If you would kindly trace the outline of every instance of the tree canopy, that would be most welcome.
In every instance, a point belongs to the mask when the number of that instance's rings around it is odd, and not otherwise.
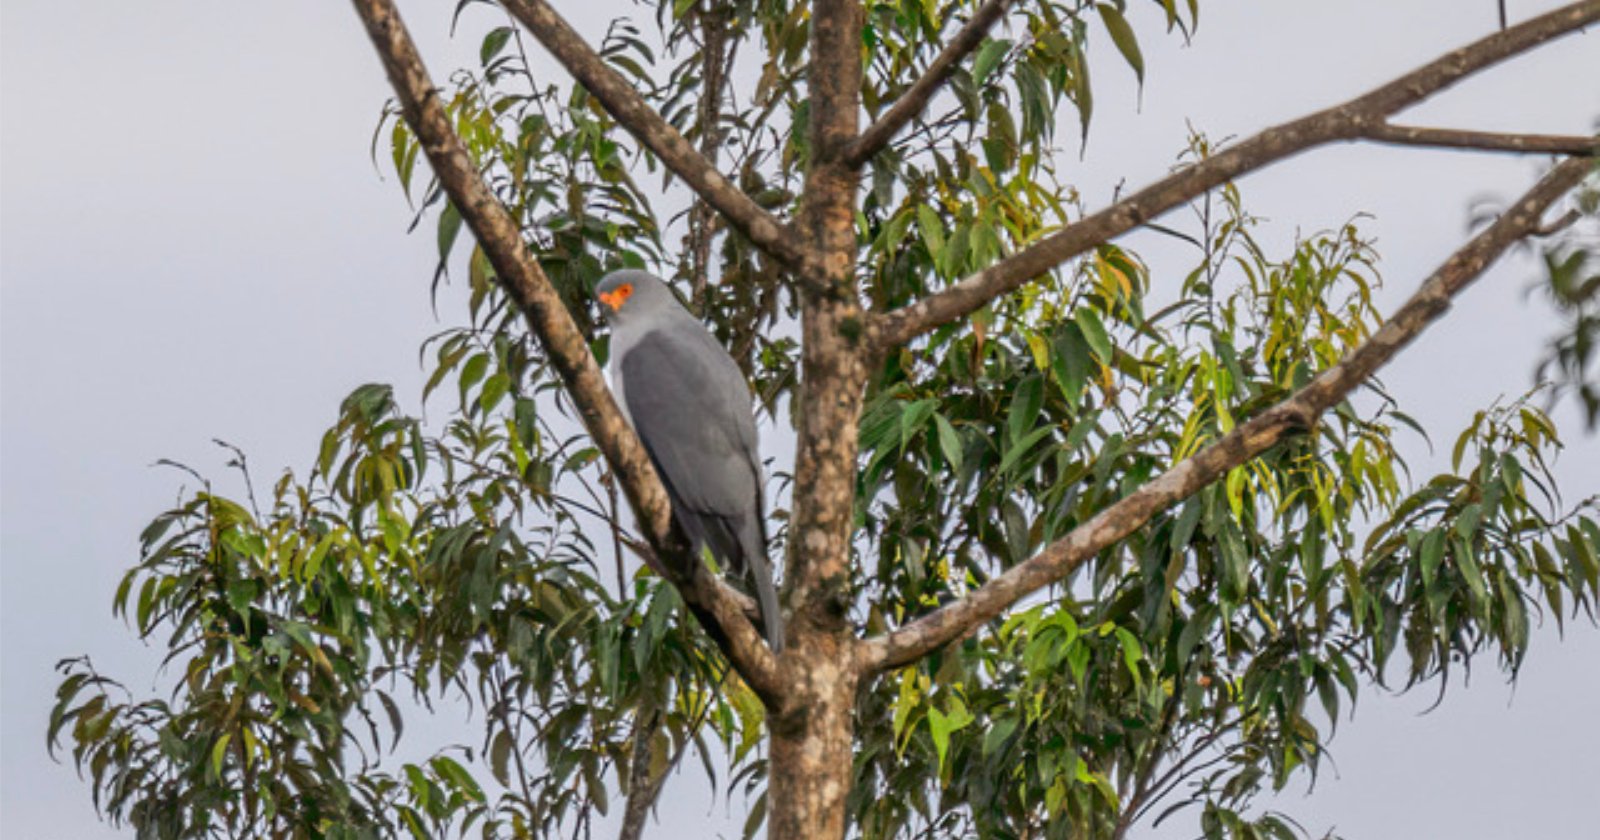
[[[139,698],[83,658],[64,661],[48,738],[87,771],[97,808],[147,837],[584,837],[611,811],[635,837],[680,760],[749,802],[747,836],[1117,837],[1186,808],[1205,837],[1294,838],[1294,820],[1260,807],[1260,795],[1317,773],[1334,727],[1365,686],[1435,686],[1484,657],[1514,675],[1536,619],[1593,621],[1600,590],[1600,523],[1594,500],[1564,500],[1548,466],[1560,440],[1538,394],[1485,406],[1466,430],[1423,430],[1375,375],[1507,248],[1538,237],[1569,333],[1552,348],[1546,371],[1596,413],[1595,138],[1397,125],[1391,117],[1460,79],[1600,20],[1600,2],[1580,2],[1501,30],[1352,100],[1227,144],[1195,134],[1179,169],[1103,209],[1086,208],[1062,168],[1092,126],[1091,31],[1142,77],[1141,38],[1192,36],[1201,21],[1199,3],[1047,2],[679,2],[628,6],[592,47],[544,0],[461,0],[457,16],[496,15],[474,65],[432,82],[390,0],[353,0],[396,91],[373,145],[439,243],[432,284],[464,283],[468,300],[423,347],[431,420],[385,384],[364,385],[345,398],[310,470],[231,499],[196,473],[197,487],[147,527],[114,609],[170,650],[171,694]],[[790,647],[775,657],[748,620],[748,599],[713,574],[673,527],[662,487],[599,375],[608,345],[589,301],[595,281],[623,266],[667,276],[735,356],[771,426],[795,430],[795,463],[769,462]],[[1375,307],[1376,252],[1357,221],[1269,248],[1233,179],[1312,147],[1346,140],[1553,155],[1549,172],[1451,256],[1389,317]],[[392,760],[408,719],[437,704],[470,706],[482,740],[410,762]],[[1116,237],[1147,225],[1192,247],[1190,271],[1159,277]],[[1411,475],[1395,440],[1416,433],[1451,449],[1450,472]],[[528,54],[542,46],[574,80],[541,77]],[[1193,223],[1156,219],[1188,204]]]

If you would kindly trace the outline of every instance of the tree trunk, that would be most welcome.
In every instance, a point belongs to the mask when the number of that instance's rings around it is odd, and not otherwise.
[[[796,689],[789,703],[769,720],[770,750],[768,798],[768,840],[822,840],[845,836],[846,800],[852,784],[854,731],[853,721],[858,675],[851,649],[855,643],[847,637],[811,635],[798,650],[785,652],[785,677]]]
[[[858,133],[862,12],[859,0],[814,0],[811,22],[812,61],[808,79],[812,105],[809,160],[800,219],[809,257],[797,278],[802,301],[801,415],[795,463],[796,496],[789,537],[784,596],[790,611],[790,645],[780,657],[778,682],[784,691],[770,706],[769,840],[829,840],[844,836],[853,769],[853,714],[860,677],[859,646],[849,619],[858,430],[869,359],[865,317],[855,285],[858,244],[854,224],[859,172],[843,161],[843,152]]]

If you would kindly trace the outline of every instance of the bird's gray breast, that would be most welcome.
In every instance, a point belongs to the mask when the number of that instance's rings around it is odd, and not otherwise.
[[[621,345],[615,367],[619,397],[645,447],[682,512],[737,516],[759,511],[756,434],[749,391],[735,363],[702,326],[685,312],[684,317],[632,337]]]

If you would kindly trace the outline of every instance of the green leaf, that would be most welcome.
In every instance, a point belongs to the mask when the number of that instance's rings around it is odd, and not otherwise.
[[[1042,426],[1035,429],[1006,451],[998,468],[998,472],[1005,473],[1042,440],[1054,431],[1053,426]]]
[[[937,433],[940,450],[953,472],[960,473],[963,461],[963,452],[960,437],[947,418],[942,413],[935,413],[933,417]]]
[[[1169,549],[1175,553],[1187,548],[1203,511],[1203,505],[1198,501],[1191,498],[1184,506],[1175,524],[1169,543]]]
[[[903,748],[905,742],[901,737],[906,734],[907,725],[910,721],[912,714],[921,703],[922,695],[918,681],[918,675],[915,667],[902,670],[897,698],[893,705],[892,732]]]
[[[463,220],[459,212],[453,203],[447,201],[439,217],[437,236],[438,255],[441,267],[445,264],[461,229]]]
[[[461,401],[465,405],[470,389],[481,380],[487,371],[490,360],[488,353],[480,352],[470,357],[462,367],[458,383]]]
[[[1089,646],[1080,638],[1070,643],[1067,650],[1067,658],[1070,672],[1075,682],[1081,688],[1084,683],[1084,679],[1092,652]]]
[[[990,74],[999,64],[1011,48],[1011,41],[1004,39],[987,39],[978,50],[973,66],[972,74],[974,82],[981,86]]]
[[[1105,327],[1097,312],[1089,307],[1080,305],[1074,313],[1074,321],[1082,332],[1082,336],[1094,354],[1102,364],[1109,365],[1113,360],[1113,348]]]
[[[1487,585],[1472,546],[1467,540],[1456,538],[1453,542],[1455,562],[1472,594],[1474,610],[1481,612],[1487,607]]]
[[[258,585],[254,579],[245,578],[230,582],[227,587],[227,600],[236,613],[245,614],[254,600],[258,591]]]
[[[499,370],[485,382],[479,397],[479,404],[482,411],[486,415],[492,411],[509,391],[510,387],[510,375],[504,370]]]
[[[945,248],[946,242],[944,234],[943,224],[938,214],[930,205],[924,203],[918,205],[916,211],[919,231],[931,258],[938,261]]]
[[[472,801],[481,802],[485,801],[485,795],[475,779],[458,763],[447,756],[435,756],[429,763],[438,776]]]
[[[490,750],[491,773],[502,786],[510,786],[510,763],[511,753],[514,748],[513,741],[509,731],[503,729],[495,733]]]
[[[902,451],[935,413],[938,406],[938,401],[933,399],[924,399],[912,402],[905,406],[900,415],[899,421],[900,441],[900,447]]]
[[[1066,323],[1056,337],[1052,365],[1052,373],[1058,386],[1069,403],[1077,405],[1090,373],[1090,356],[1092,351],[1084,338],[1082,330],[1074,323]]]
[[[950,734],[967,726],[975,719],[959,697],[951,696],[947,705],[949,711],[943,712],[936,708],[929,708],[928,717],[930,733],[934,742],[941,772],[945,766]]]
[[[985,734],[982,749],[982,754],[985,759],[995,756],[1003,748],[1005,743],[1017,728],[1019,722],[1017,718],[1010,715],[1006,715],[993,722]]]
[[[484,37],[480,49],[480,61],[483,66],[487,67],[494,58],[503,50],[513,33],[513,29],[509,27],[498,27],[493,29]]]
[[[1096,7],[1114,44],[1135,73],[1138,79],[1142,84],[1144,73],[1144,61],[1134,33],[1121,11],[1113,5],[1102,3]]]
[[[1436,529],[1429,532],[1423,539],[1421,545],[1420,563],[1422,575],[1425,585],[1431,588],[1443,559],[1445,542],[1445,532]]]
[[[217,780],[221,778],[223,765],[226,758],[227,749],[231,738],[231,733],[224,732],[216,741],[211,751],[210,775]]]
[[[1008,413],[1007,428],[1010,440],[1018,440],[1029,430],[1033,428],[1038,418],[1043,402],[1044,384],[1041,376],[1031,375],[1023,380],[1013,395]]]
[[[1470,538],[1476,533],[1484,511],[1482,505],[1478,503],[1473,503],[1464,508],[1457,518],[1454,530],[1457,535],[1464,538]]]
[[[1129,674],[1133,679],[1137,688],[1142,691],[1143,684],[1142,677],[1138,666],[1143,657],[1142,649],[1138,640],[1128,629],[1118,626],[1115,632],[1123,657],[1124,664]]]

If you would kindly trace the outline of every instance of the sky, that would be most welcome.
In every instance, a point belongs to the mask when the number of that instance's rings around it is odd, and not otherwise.
[[[408,406],[421,395],[417,345],[440,327],[426,295],[434,251],[431,234],[406,235],[411,215],[396,186],[368,160],[370,136],[388,92],[378,63],[348,4],[309,0],[245,3],[151,0],[135,3],[5,0],[0,9],[0,835],[9,840],[132,837],[99,824],[84,784],[42,749],[57,659],[86,653],[137,692],[150,693],[159,656],[109,613],[119,575],[136,560],[138,530],[177,498],[185,477],[153,463],[168,458],[219,475],[226,459],[214,437],[244,448],[259,479],[307,466],[340,398],[361,382],[390,381]],[[1333,828],[1351,839],[1409,836],[1591,838],[1600,784],[1600,631],[1578,624],[1562,638],[1542,627],[1515,688],[1486,666],[1428,715],[1431,691],[1395,697],[1368,690],[1333,742],[1332,767],[1309,795],[1299,783],[1273,802],[1319,836]],[[1095,120],[1086,152],[1064,170],[1092,208],[1167,171],[1192,124],[1215,138],[1240,136],[1348,97],[1493,29],[1494,0],[1427,0],[1342,2],[1207,0],[1194,44],[1159,35],[1153,6],[1133,4],[1149,70],[1142,93],[1105,43],[1097,44]],[[1278,243],[1370,213],[1391,308],[1463,240],[1474,201],[1515,197],[1537,176],[1542,162],[1516,157],[1351,145],[1309,153],[1241,181],[1246,201]],[[1450,440],[1479,406],[1525,389],[1553,322],[1548,306],[1526,295],[1537,268],[1525,254],[1500,263],[1383,376],[1389,388],[1438,439]],[[1409,122],[1520,131],[1593,132],[1600,107],[1600,79],[1600,32],[1562,41],[1465,84],[1406,115]],[[446,39],[452,2],[401,2],[436,77],[474,60],[478,32],[498,22],[488,11],[471,12],[457,41]],[[654,837],[737,836],[743,803],[712,802],[688,773],[671,784]],[[1570,441],[1557,467],[1569,500],[1600,493],[1600,446],[1567,406],[1556,412]],[[1413,441],[1407,454],[1418,474],[1442,467],[1445,455]],[[613,3],[571,12],[584,32],[600,32]],[[1151,258],[1162,283],[1161,240],[1136,233],[1126,241]],[[1188,837],[1194,825],[1179,818],[1144,837]],[[1511,0],[1513,21],[1557,6]]]

